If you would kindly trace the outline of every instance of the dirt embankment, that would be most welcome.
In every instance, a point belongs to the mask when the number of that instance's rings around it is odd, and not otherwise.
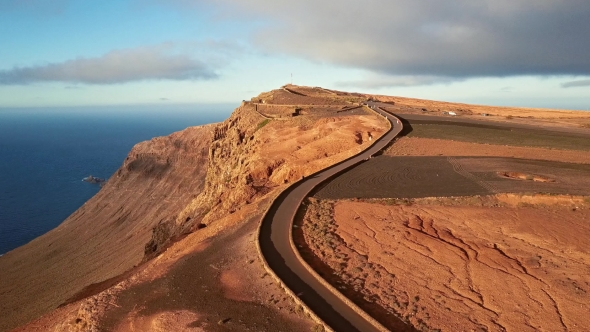
[[[43,252],[50,244],[63,246],[61,254],[51,261],[52,268],[46,270],[41,260],[31,259],[33,246],[24,246],[20,258],[37,275],[31,275],[15,287],[3,279],[1,285],[7,289],[2,309],[9,313],[1,329],[17,326],[58,306],[77,293],[78,298],[95,294],[67,305],[24,327],[30,329],[94,330],[101,326],[112,327],[170,326],[171,317],[182,316],[178,321],[192,321],[188,326],[174,325],[179,329],[189,328],[214,330],[240,326],[254,329],[279,322],[291,330],[309,329],[309,322],[292,323],[299,311],[266,276],[255,252],[252,232],[271,198],[292,181],[356,154],[389,128],[380,116],[369,113],[337,113],[337,108],[317,114],[308,114],[281,121],[268,120],[255,111],[253,104],[245,103],[224,122],[207,127],[206,139],[174,135],[138,145],[134,150],[140,158],[132,152],[121,169],[94,198],[72,216],[69,221],[48,234],[69,234],[68,238],[49,238],[37,249]],[[22,294],[21,290],[32,285],[47,283],[47,277],[58,280],[44,287],[49,299],[34,298],[34,292]],[[140,262],[145,256],[154,258],[121,278],[105,282],[108,278],[119,275]],[[218,314],[233,308],[231,322]],[[235,275],[250,276],[247,283],[237,283]],[[213,251],[199,249],[208,240]],[[102,282],[79,293],[86,285]],[[187,167],[176,169],[174,165],[181,162]],[[198,157],[188,153],[198,147]],[[144,177],[134,182],[136,172]],[[16,311],[25,306],[34,310]],[[2,275],[13,278],[17,272]],[[277,315],[276,306],[284,308]],[[178,236],[179,242],[169,241]],[[185,232],[193,232],[183,239]],[[350,105],[342,100],[341,106]]]
[[[493,199],[470,199],[454,202],[454,206],[438,206],[436,201],[406,205],[387,205],[348,201],[332,202],[321,201],[309,208],[303,228],[304,237],[309,249],[306,254],[313,265],[346,294],[362,304],[377,317],[386,322],[388,314],[399,315],[420,330],[464,331],[475,330],[500,331],[586,331],[589,327],[586,317],[586,305],[590,300],[590,257],[585,249],[590,230],[590,201],[547,196],[539,200],[512,195]]]

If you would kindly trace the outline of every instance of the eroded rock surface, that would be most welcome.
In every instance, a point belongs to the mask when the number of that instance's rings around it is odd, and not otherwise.
[[[447,206],[432,204],[387,205],[349,201],[319,201],[309,208],[303,228],[306,242],[309,246],[308,259],[341,290],[386,322],[388,314],[399,315],[420,330],[467,331],[584,331],[589,329],[586,305],[590,300],[590,256],[587,251],[587,239],[590,234],[590,204],[580,199],[555,203],[555,199],[541,199],[542,206],[530,199],[511,206],[504,204],[505,198],[494,203]],[[519,196],[512,196],[512,204]]]

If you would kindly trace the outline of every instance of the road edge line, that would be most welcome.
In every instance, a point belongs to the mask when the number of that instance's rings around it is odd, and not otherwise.
[[[266,271],[278,284],[280,288],[284,290],[286,294],[290,296],[294,302],[301,306],[307,315],[318,324],[322,325],[326,332],[336,332],[318,316],[287,286],[284,283],[270,267],[262,252],[260,244],[260,237],[263,221],[276,200],[284,191],[303,180],[300,180],[293,183],[281,191],[274,197],[261,217],[256,233],[256,249]],[[290,244],[297,258],[302,264],[322,285],[348,305],[355,311],[373,325],[380,331],[390,331],[331,285],[306,263],[295,246],[292,235],[292,228],[294,220],[294,216],[291,218],[289,234]],[[381,136],[387,135],[394,128],[393,123],[384,115],[365,105],[361,107],[366,108],[385,119],[389,125],[389,129]],[[318,173],[350,158],[354,158],[374,145],[380,139],[375,139],[373,143],[361,151],[350,157],[344,160],[324,168],[314,173]],[[395,115],[391,114],[394,118],[397,118],[403,129],[403,125]],[[299,205],[301,206],[302,200]]]
[[[384,332],[388,332],[389,330],[351,300],[343,294],[316,272],[302,257],[294,242],[293,235],[293,228],[296,212],[291,220],[291,224],[289,230],[289,239],[290,245],[296,257],[304,268],[327,289],[357,313],[370,323],[378,330]],[[391,131],[394,127],[392,122],[385,116],[369,107],[366,107],[386,120],[389,124],[389,129],[382,135],[385,135]],[[299,203],[300,208],[309,193],[314,190],[317,186],[316,186],[310,190]],[[361,154],[375,144],[379,140],[377,139],[365,149],[358,153],[357,155]]]

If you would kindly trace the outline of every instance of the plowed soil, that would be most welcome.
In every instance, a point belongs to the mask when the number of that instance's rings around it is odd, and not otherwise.
[[[378,156],[335,178],[315,194],[315,198],[330,199],[359,198],[410,198],[425,197],[466,196],[496,193],[536,192],[563,194],[590,195],[590,165],[509,158],[447,157],[398,157]],[[504,176],[505,172],[517,172],[525,175],[522,181]],[[542,177],[553,180],[542,182],[533,180]]]
[[[577,135],[543,130],[521,129],[516,129],[497,127],[498,128],[475,125],[465,125],[446,123],[434,123],[430,124],[411,124],[412,131],[407,135],[410,137],[433,138],[470,142],[484,144],[506,145],[530,147],[560,149],[590,151],[590,135]]]
[[[464,142],[444,139],[413,137],[401,137],[383,154],[391,156],[404,156],[408,155],[423,156],[485,156],[508,157],[527,159],[533,159],[590,164],[590,152],[584,151],[573,151],[543,148],[522,147],[479,143]]]
[[[411,113],[425,115],[442,116],[446,112],[455,112],[457,116],[462,118],[483,119],[492,122],[502,122],[540,125],[545,127],[577,129],[575,128],[585,129],[588,133],[588,125],[590,125],[590,113],[581,111],[563,110],[531,108],[502,107],[455,103],[388,96],[374,96],[375,99],[383,102],[395,104],[387,108],[399,113]]]
[[[330,282],[386,325],[390,314],[397,315],[423,331],[587,331],[590,327],[587,316],[590,299],[590,255],[587,250],[590,233],[590,202],[566,198],[556,202],[556,198],[549,196],[540,205],[529,199],[526,204],[506,205],[499,200],[492,204],[469,204],[471,200],[451,206],[439,206],[431,204],[399,205],[390,206],[352,201],[317,201],[308,207],[303,225],[296,229],[295,236],[308,246],[302,249],[303,257]]]
[[[409,198],[433,196],[454,196],[484,194],[490,193],[490,191],[455,171],[452,164],[444,157],[394,157],[380,156],[371,159],[332,180],[314,196],[318,198],[325,198],[336,199],[362,197],[379,198]]]

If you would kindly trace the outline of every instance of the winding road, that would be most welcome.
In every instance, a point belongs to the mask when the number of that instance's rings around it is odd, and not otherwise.
[[[349,301],[341,295],[335,294],[334,289],[312,273],[307,265],[300,257],[294,246],[292,238],[292,227],[295,215],[299,207],[307,195],[318,185],[336,175],[362,162],[381,150],[395,138],[402,130],[402,124],[400,120],[391,114],[377,108],[375,103],[368,103],[369,106],[389,120],[392,128],[364,151],[344,161],[318,172],[295,183],[288,188],[277,197],[264,217],[261,225],[258,239],[261,251],[268,265],[290,290],[295,294],[320,318],[335,331],[380,331],[385,330],[382,326],[365,313],[359,313],[359,308],[355,308]]]

